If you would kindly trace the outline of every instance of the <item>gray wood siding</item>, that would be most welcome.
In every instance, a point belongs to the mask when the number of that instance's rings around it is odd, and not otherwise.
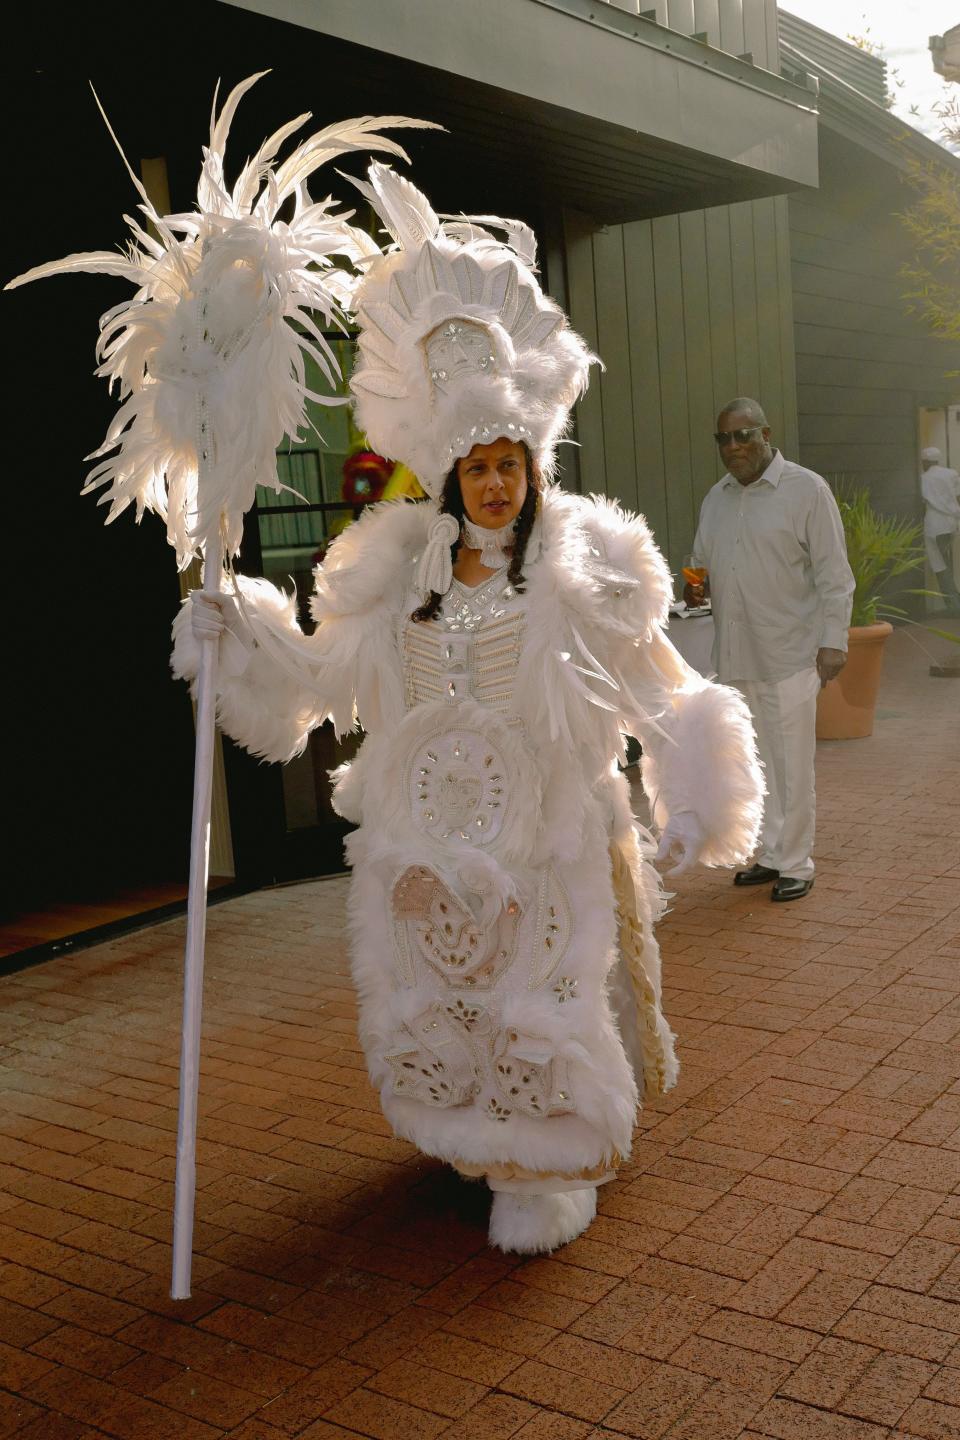
[[[822,29],[781,9],[778,19],[778,31],[785,44],[792,47],[810,61],[815,73],[820,73],[821,67],[856,89],[875,103],[883,105],[886,94],[886,62],[879,56],[873,55]]]
[[[946,372],[960,369],[960,348],[933,337],[903,303],[899,268],[909,257],[909,242],[895,213],[910,201],[896,170],[851,145],[824,127],[821,131],[821,186],[818,192],[789,198],[789,212],[801,462],[828,476],[842,473],[869,487],[879,507],[888,512],[918,517],[918,410],[924,406],[938,408],[960,399],[960,381]]]
[[[566,482],[614,497],[646,515],[661,546],[675,568],[691,546],[701,499],[722,472],[712,437],[718,408],[736,394],[755,395],[767,409],[776,440],[788,454],[796,454],[797,434],[787,201],[776,198],[597,229],[588,218],[568,213],[564,218],[567,295],[572,321],[605,362],[606,370],[595,377],[577,415],[577,475],[565,461]]]
[[[779,71],[779,44],[777,7],[776,0],[641,0],[601,0],[627,12],[654,11],[657,22],[685,35],[697,33],[705,35],[710,45],[736,55],[746,52],[752,53],[756,65],[774,72]]]

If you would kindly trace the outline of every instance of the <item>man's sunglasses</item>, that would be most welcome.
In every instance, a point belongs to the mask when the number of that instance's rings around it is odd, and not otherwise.
[[[745,444],[754,436],[761,433],[763,427],[756,426],[747,428],[742,428],[731,431],[719,431],[714,434],[714,439],[719,447],[723,447],[734,441],[738,444]]]

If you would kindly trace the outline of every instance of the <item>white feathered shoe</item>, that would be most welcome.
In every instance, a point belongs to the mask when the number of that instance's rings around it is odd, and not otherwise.
[[[488,1236],[490,1245],[506,1252],[531,1254],[548,1253],[574,1239],[584,1231],[595,1217],[597,1205],[596,1185],[585,1188],[559,1193],[534,1194],[504,1191],[494,1192]]]

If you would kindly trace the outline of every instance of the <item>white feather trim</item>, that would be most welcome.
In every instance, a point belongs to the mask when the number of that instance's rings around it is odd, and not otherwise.
[[[352,762],[343,764],[328,773],[332,784],[331,803],[336,813],[354,825],[360,824],[362,819],[363,795],[364,788],[362,759],[363,748],[360,753]]]
[[[591,568],[593,576],[604,586],[605,623],[636,639],[648,638],[654,625],[664,625],[673,595],[673,581],[667,564],[658,548],[645,517],[625,511],[616,500],[593,494],[581,520],[594,545],[602,553]]]
[[[663,564],[643,521],[625,518],[615,505],[598,508],[597,503],[550,487],[542,498],[543,563],[532,567],[528,580],[528,614],[524,649],[515,702],[534,734],[557,744],[566,757],[574,753],[585,766],[588,787],[608,771],[611,758],[621,753],[620,731],[657,726],[659,715],[669,708],[670,694],[661,677],[643,664],[644,645],[634,646],[634,634],[644,638],[655,632],[664,606],[659,578]],[[603,528],[612,533],[618,524],[625,533],[623,562],[634,565],[628,615],[624,614],[610,582]]]
[[[754,850],[762,816],[764,787],[752,721],[745,701],[736,690],[704,681],[699,688],[679,692],[674,699],[674,720],[667,726],[672,745],[653,738],[645,745],[642,768],[644,786],[651,801],[654,817],[661,830],[671,814],[684,809],[695,813],[705,828],[707,839],[699,862],[712,866],[727,866],[746,861]]]
[[[658,825],[677,809],[691,809],[700,819],[709,838],[701,860],[714,865],[734,864],[751,854],[762,811],[763,788],[749,713],[738,693],[710,683],[689,668],[663,634],[662,625],[671,592],[670,576],[643,518],[626,515],[616,503],[595,498],[587,500],[552,489],[543,498],[543,563],[530,570],[526,638],[515,699],[532,735],[551,740],[571,770],[570,789],[581,788],[572,775],[580,766],[588,790],[609,772],[612,756],[622,754],[620,731],[635,734],[644,746],[644,786],[654,789]],[[552,841],[562,846],[560,814]],[[550,783],[543,789],[550,805]],[[703,716],[702,729],[692,718]]]

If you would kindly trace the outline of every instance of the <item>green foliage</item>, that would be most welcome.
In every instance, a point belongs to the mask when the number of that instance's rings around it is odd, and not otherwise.
[[[862,33],[846,33],[845,40],[858,49],[883,63],[884,73],[885,98],[882,103],[885,109],[892,110],[896,103],[896,96],[890,88],[891,84],[897,89],[904,89],[905,82],[899,69],[890,65],[886,58],[886,48],[884,43],[873,38],[870,26],[865,26]]]
[[[921,543],[922,529],[920,525],[881,514],[872,506],[867,488],[853,485],[843,475],[831,477],[844,528],[848,559],[856,584],[851,621],[852,626],[876,625],[878,619],[904,616],[906,612],[883,601],[882,591],[891,579],[913,570],[922,563],[924,554]]]
[[[909,313],[916,314],[934,334],[948,341],[960,341],[960,181],[955,166],[933,160],[924,162],[913,160],[908,162],[904,178],[914,193],[913,203],[899,216],[913,242],[915,256],[899,270],[905,284],[904,297]],[[933,107],[939,123],[941,141],[948,150],[960,149],[960,101],[951,99]]]

